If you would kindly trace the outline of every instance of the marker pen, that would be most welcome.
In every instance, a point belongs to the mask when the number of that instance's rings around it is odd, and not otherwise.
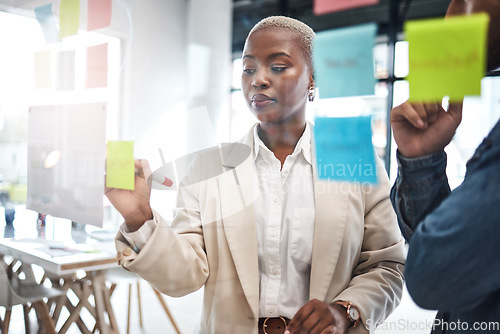
[[[152,176],[154,181],[163,185],[168,186],[166,187],[170,187],[173,185],[173,181],[170,179],[166,177],[153,173]]]

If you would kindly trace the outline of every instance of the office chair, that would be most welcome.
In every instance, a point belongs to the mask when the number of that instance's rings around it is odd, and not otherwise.
[[[10,278],[2,260],[0,264],[0,292],[0,305],[6,309],[4,320],[0,319],[0,324],[3,334],[7,334],[10,322],[12,307],[18,305],[23,305],[25,317],[26,332],[29,333],[29,319],[27,315],[29,311],[28,305],[30,304],[35,309],[39,319],[45,328],[47,333],[52,334],[56,334],[55,325],[49,313],[49,310],[43,298],[52,298],[63,295],[67,292],[56,288],[50,288],[40,285],[35,282],[27,282],[15,277]]]

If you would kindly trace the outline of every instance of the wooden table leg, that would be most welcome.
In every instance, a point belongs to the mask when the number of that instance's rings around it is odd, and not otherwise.
[[[170,320],[175,329],[178,334],[182,334],[181,333],[174,319],[169,310],[167,305],[162,296],[160,292],[158,291],[153,287],[152,287],[160,302],[162,306]]]
[[[42,301],[38,301],[33,303],[32,304],[36,311],[45,329],[48,334],[56,334],[55,327],[55,326],[49,313],[49,310],[47,306],[43,300]]]
[[[8,329],[9,329],[11,315],[12,309],[6,308],[6,310],[5,314],[4,319],[2,322],[2,333],[8,333]]]
[[[119,331],[117,322],[115,317],[110,298],[111,298],[112,291],[106,287],[105,282],[105,277],[104,273],[101,272],[102,276],[102,280],[100,281],[102,284],[103,297],[106,310],[110,322],[111,328],[114,333],[118,333]]]
[[[86,301],[91,294],[90,288],[87,284],[83,283],[81,293],[77,295],[78,289],[75,288],[74,290],[78,297],[79,301],[77,305],[73,306],[67,297],[66,307],[70,313],[70,315],[58,333],[62,334],[66,333],[72,323],[77,321],[79,317],[79,313],[81,309],[85,304],[84,301]],[[75,283],[78,284],[80,283]]]
[[[98,324],[99,331],[103,334],[114,333],[118,333],[118,328],[111,305],[109,298],[109,295],[106,294],[107,288],[105,285],[105,275],[103,271],[96,271],[89,274],[93,277],[92,279],[96,310],[96,317]],[[105,312],[107,313],[109,318],[110,324],[106,323],[105,318]]]
[[[24,304],[22,305],[23,309],[24,318],[25,326],[25,333],[27,334],[31,334],[30,321],[29,317],[29,313],[30,309],[28,305]]]

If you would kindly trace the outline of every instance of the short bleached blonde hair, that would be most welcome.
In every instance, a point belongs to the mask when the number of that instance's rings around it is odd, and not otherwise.
[[[312,28],[300,21],[289,17],[283,16],[271,16],[261,20],[252,28],[247,37],[246,41],[254,32],[262,30],[268,28],[284,28],[296,33],[303,45],[304,51],[312,69],[313,61],[313,44],[315,36],[315,33]]]

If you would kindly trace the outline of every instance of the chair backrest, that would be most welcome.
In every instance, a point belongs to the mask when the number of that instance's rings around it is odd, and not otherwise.
[[[5,268],[5,265],[2,260],[0,263],[0,306],[6,307],[10,307],[12,306],[10,302],[9,302],[11,294],[11,288],[9,280],[8,274]]]
[[[48,288],[33,282],[25,282],[16,277],[9,278],[4,264],[0,262],[0,305],[9,308],[16,305],[30,303],[42,300],[47,297],[55,297],[66,293],[65,291],[55,288]]]

